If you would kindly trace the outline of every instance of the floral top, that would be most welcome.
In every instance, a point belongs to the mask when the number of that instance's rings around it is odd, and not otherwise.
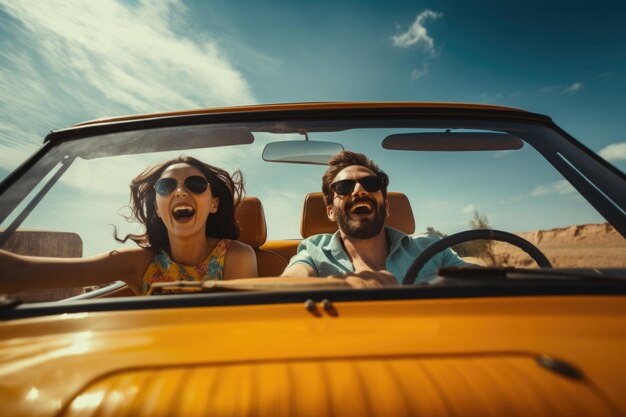
[[[227,239],[222,239],[217,244],[213,251],[209,254],[205,260],[196,266],[189,266],[176,263],[163,249],[156,253],[143,276],[143,295],[150,289],[150,284],[159,282],[184,281],[196,281],[201,282],[207,280],[223,280],[223,272],[225,255],[232,241]]]

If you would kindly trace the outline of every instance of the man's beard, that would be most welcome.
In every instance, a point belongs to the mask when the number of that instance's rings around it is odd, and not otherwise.
[[[372,199],[366,198],[362,198],[353,201],[352,203],[346,206],[343,210],[336,206],[335,207],[339,229],[347,236],[358,239],[369,239],[379,234],[383,227],[386,215],[386,208],[384,203],[379,203]],[[350,210],[353,205],[361,201],[367,201],[371,203],[374,208],[374,219],[365,218],[355,219],[350,218]]]

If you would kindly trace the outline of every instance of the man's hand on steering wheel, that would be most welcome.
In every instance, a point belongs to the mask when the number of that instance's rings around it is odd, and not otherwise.
[[[345,280],[352,288],[378,288],[392,286],[398,286],[399,284],[395,276],[387,271],[383,270],[381,271],[368,271],[352,272],[338,275],[334,275],[327,278],[337,278]]]

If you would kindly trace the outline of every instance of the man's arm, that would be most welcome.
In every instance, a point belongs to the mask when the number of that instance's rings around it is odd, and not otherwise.
[[[442,252],[442,267],[453,267],[462,266],[479,267],[480,265],[475,264],[467,262],[460,257],[458,255],[452,248],[448,248]]]
[[[343,274],[336,274],[329,276],[325,276],[322,278],[329,278],[342,279],[348,283],[352,288],[373,288],[387,286],[396,286],[398,283],[395,277],[387,271],[356,271]],[[312,253],[308,249],[315,249],[307,247],[307,241],[304,241],[299,245],[297,254],[292,259],[281,276],[286,277],[306,278],[309,277],[320,277],[319,272],[311,265],[315,263],[311,253],[319,254],[320,252],[313,250]]]
[[[296,262],[287,267],[281,275],[283,277],[318,277],[317,272],[309,265],[305,263],[301,262]]]
[[[399,286],[397,279],[390,272],[381,270],[382,271],[368,271],[352,272],[339,275],[335,275],[327,278],[337,278],[345,280],[352,288],[378,288],[392,286]]]
[[[378,288],[388,286],[399,286],[395,277],[387,271],[362,271],[360,272],[353,272],[329,276],[324,278],[331,279],[341,279],[348,283],[353,288]],[[281,276],[284,277],[296,277],[300,278],[313,277],[318,277],[317,273],[311,266],[305,263],[299,262],[287,267]]]
[[[298,246],[296,254],[291,259],[281,276],[284,277],[318,277],[319,275],[317,270],[314,266],[315,262],[312,254],[319,253],[317,250],[317,241],[315,237],[303,240]],[[311,253],[308,249],[314,251]]]

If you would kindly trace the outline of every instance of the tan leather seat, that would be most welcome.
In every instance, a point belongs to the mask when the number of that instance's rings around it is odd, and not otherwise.
[[[238,240],[251,246],[256,252],[258,272],[259,277],[280,276],[287,265],[287,261],[277,253],[259,248],[266,242],[267,234],[266,223],[262,203],[257,197],[245,197],[237,209],[236,214],[236,218],[239,223],[241,232]]]
[[[301,234],[303,238],[322,233],[334,233],[337,229],[337,224],[329,220],[326,213],[326,208],[323,195],[320,191],[313,193],[309,193],[305,198],[302,216],[301,227]],[[415,229],[415,223],[413,213],[408,199],[405,194],[398,192],[388,192],[387,197],[390,205],[389,216],[385,221],[385,225],[403,232],[410,235],[414,233]]]

